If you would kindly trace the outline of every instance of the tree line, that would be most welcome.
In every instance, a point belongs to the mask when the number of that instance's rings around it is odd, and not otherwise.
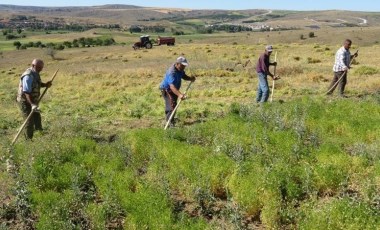
[[[20,49],[26,49],[30,47],[41,48],[49,47],[53,49],[60,50],[62,50],[66,48],[81,47],[103,46],[109,46],[117,43],[115,41],[112,37],[108,38],[100,38],[82,37],[78,39],[74,39],[70,42],[71,41],[65,41],[62,43],[54,43],[50,42],[45,44],[40,41],[34,42],[30,42],[22,44],[20,41],[16,41],[12,44],[19,50]]]

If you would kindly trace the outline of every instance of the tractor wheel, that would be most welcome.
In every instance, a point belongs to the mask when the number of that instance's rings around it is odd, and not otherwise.
[[[151,49],[152,48],[152,44],[149,42],[150,43],[146,43],[145,47],[147,48],[145,49]]]

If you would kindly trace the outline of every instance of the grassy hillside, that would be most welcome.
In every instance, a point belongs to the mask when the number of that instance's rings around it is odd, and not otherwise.
[[[10,41],[0,40],[0,46],[5,47],[0,54],[0,176],[0,228],[23,229],[30,227],[38,229],[252,229],[262,228],[305,229],[376,229],[379,224],[380,161],[379,156],[380,86],[377,47],[377,26],[359,29],[346,28],[314,30],[316,37],[308,38],[309,30],[256,33],[245,33],[177,36],[175,47],[155,46],[151,49],[132,50],[131,45],[140,35],[104,30],[94,30],[81,33],[30,34],[22,41],[62,42],[83,37],[113,36],[118,45],[103,47],[67,48],[57,52],[53,60],[45,49],[35,48],[16,50]],[[46,82],[58,68],[58,75],[41,104],[44,132],[37,133],[33,142],[27,142],[21,137],[13,149],[8,146],[23,121],[14,100],[20,75],[35,57],[45,59],[45,67],[41,75]],[[191,64],[186,70],[189,75],[196,75],[197,79],[189,93],[189,99],[183,102],[178,112],[178,128],[163,131],[163,100],[160,96],[158,86],[166,70],[179,55],[185,55]],[[277,72],[283,78],[276,83],[273,103],[258,108],[254,102],[257,84],[255,69],[256,60],[268,43],[273,44],[278,58]],[[353,51],[359,49],[359,55],[349,74],[346,99],[324,96],[332,76],[333,55],[347,36],[353,40]],[[304,34],[306,39],[300,40],[300,34]]]
[[[231,23],[240,24],[245,24],[244,21],[252,21],[252,23],[247,23],[255,26],[264,24],[276,27],[281,26],[301,28],[312,25],[317,25],[323,27],[329,27],[341,24],[344,26],[380,26],[380,20],[379,13],[375,12],[366,12],[344,11],[333,10],[327,11],[299,11],[269,10],[249,9],[251,10],[203,10],[191,9],[147,7],[143,7],[128,5],[118,5],[113,4],[97,6],[83,7],[40,7],[26,6],[4,5],[0,5],[0,9],[1,15],[0,20],[4,19],[8,20],[16,16],[21,15],[33,16],[37,19],[42,19],[48,21],[52,21],[63,20],[68,23],[93,23],[98,24],[117,23],[127,27],[131,25],[164,25],[169,26],[168,21],[179,22],[183,20],[199,19],[206,24]],[[364,18],[367,22],[363,23]]]

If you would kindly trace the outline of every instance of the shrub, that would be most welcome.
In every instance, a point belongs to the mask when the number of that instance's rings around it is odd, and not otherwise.
[[[312,58],[310,57],[307,58],[307,63],[310,64],[320,63],[321,61],[322,60]]]
[[[317,203],[306,203],[301,208],[301,215],[299,215],[299,228],[302,229],[377,229],[380,223],[379,213],[364,202],[353,200],[347,196],[342,199],[332,199]]]
[[[358,75],[363,76],[373,75],[379,73],[379,70],[376,68],[368,66],[360,66],[360,67],[356,69],[354,73]]]
[[[285,67],[277,68],[277,74],[281,76],[289,76],[301,74],[303,73],[303,68],[302,68],[298,66],[283,66]]]
[[[8,40],[19,38],[18,36],[12,34],[8,34],[4,37]]]

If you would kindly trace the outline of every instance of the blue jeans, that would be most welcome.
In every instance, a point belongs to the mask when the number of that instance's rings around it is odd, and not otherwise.
[[[265,102],[268,100],[269,96],[269,88],[268,84],[267,75],[263,73],[259,72],[261,73],[258,73],[259,82],[257,92],[256,102]]]

